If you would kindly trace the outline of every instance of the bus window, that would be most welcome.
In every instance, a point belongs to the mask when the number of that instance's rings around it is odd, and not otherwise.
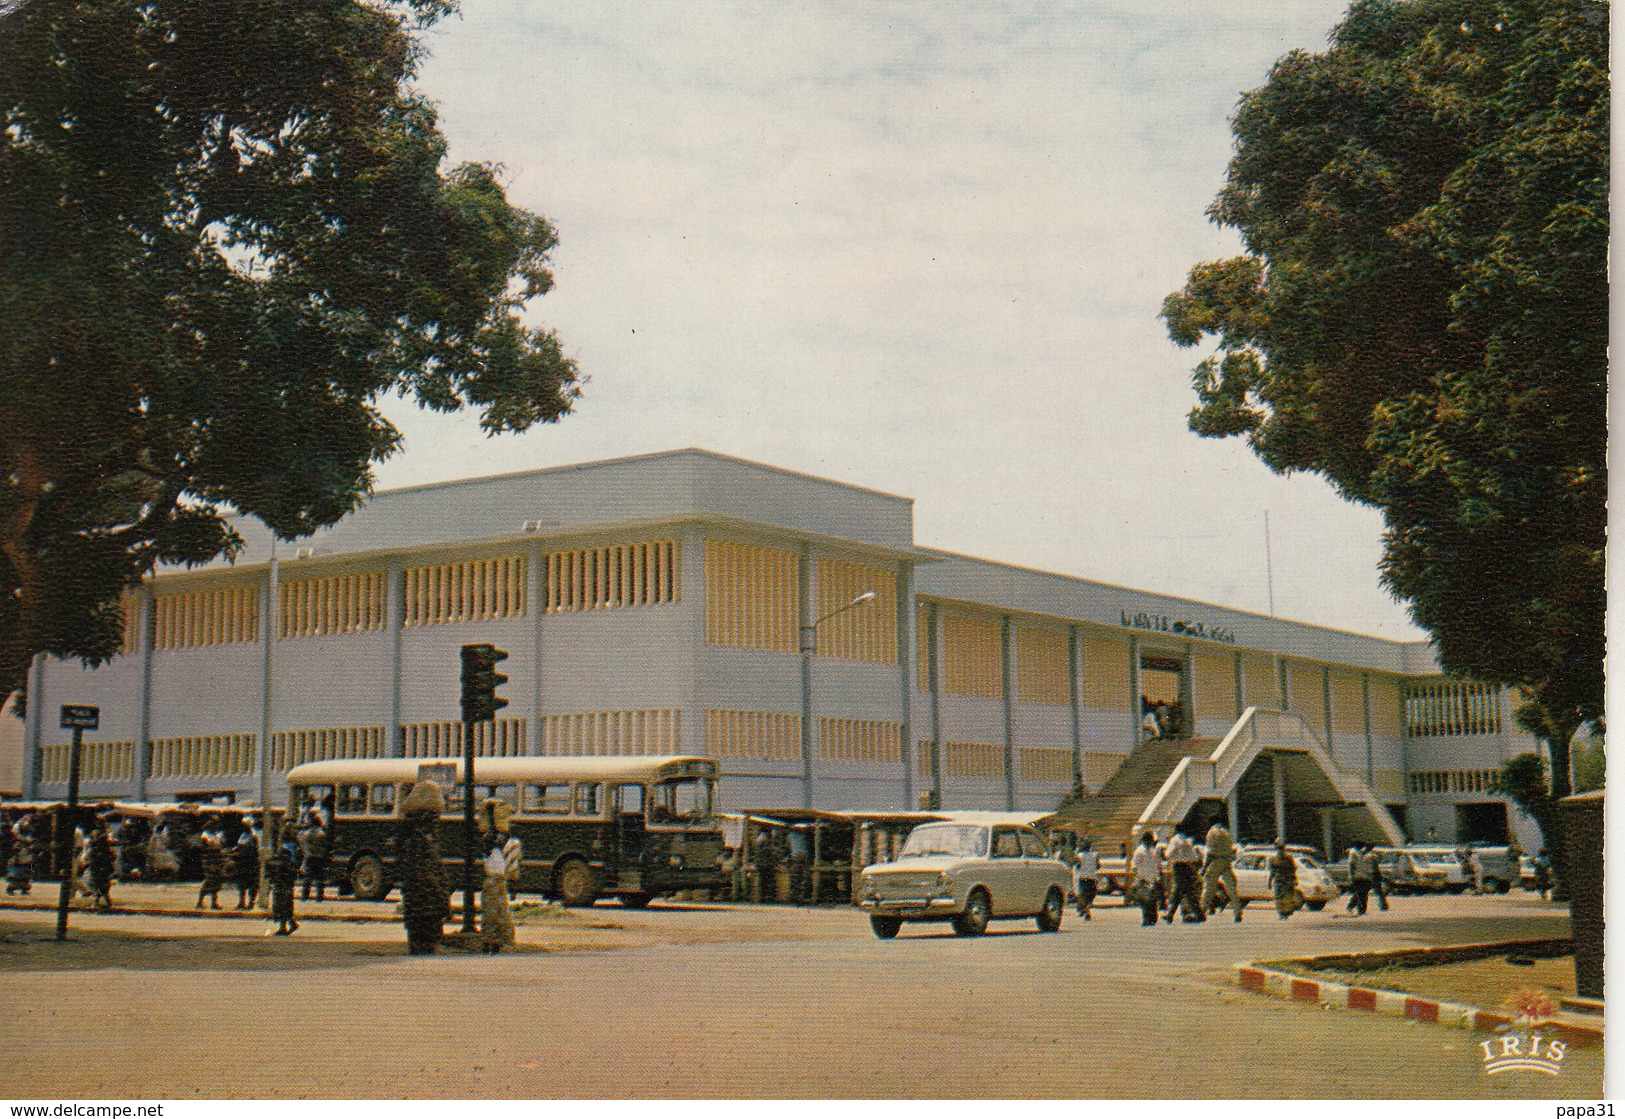
[[[479,786],[480,799],[495,799],[500,800],[515,808],[518,806],[517,787],[513,785],[503,785],[499,786]]]
[[[575,787],[574,814],[585,816],[595,816],[599,814],[600,794],[601,786],[596,783],[579,783]]]
[[[538,814],[563,815],[568,813],[570,789],[569,784],[525,784],[524,789],[524,800],[522,809],[525,813]]]
[[[660,782],[655,788],[651,819],[697,821],[709,819],[712,813],[713,781],[702,777],[683,777]]]
[[[634,783],[627,783],[616,786],[614,790],[614,810],[621,813],[642,813],[644,809],[644,785]]]
[[[372,815],[393,815],[396,802],[396,785],[385,783],[381,783],[371,786],[369,810]]]
[[[363,814],[367,811],[368,797],[368,786],[360,783],[342,783],[338,786],[337,801],[337,812],[346,815]]]

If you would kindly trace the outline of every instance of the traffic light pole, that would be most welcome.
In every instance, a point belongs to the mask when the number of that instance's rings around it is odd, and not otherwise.
[[[477,931],[474,900],[476,889],[475,867],[476,845],[475,814],[475,769],[476,721],[465,718],[463,726],[464,798],[463,933],[472,935]]]

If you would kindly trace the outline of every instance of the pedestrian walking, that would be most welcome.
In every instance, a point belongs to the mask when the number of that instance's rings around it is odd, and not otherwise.
[[[1171,866],[1173,882],[1172,892],[1168,899],[1165,920],[1172,924],[1176,910],[1181,912],[1183,921],[1188,923],[1205,921],[1206,917],[1202,907],[1197,873],[1198,855],[1194,842],[1182,827],[1177,829],[1168,846],[1167,856]]]
[[[1351,891],[1347,911],[1355,915],[1366,915],[1370,890],[1369,865],[1365,859],[1360,844],[1356,843],[1350,847],[1347,859]]]
[[[31,891],[33,876],[34,846],[34,824],[32,814],[24,813],[11,826],[12,848],[6,870],[6,893],[10,895],[18,893],[27,896]]]
[[[1279,918],[1285,920],[1305,904],[1305,900],[1297,887],[1297,864],[1292,854],[1287,851],[1284,839],[1276,839],[1275,853],[1268,862],[1268,878]]]
[[[1204,913],[1215,913],[1223,907],[1219,896],[1221,888],[1226,891],[1229,904],[1234,908],[1234,922],[1241,923],[1243,904],[1233,867],[1237,851],[1234,840],[1222,817],[1215,817],[1205,839],[1206,852],[1202,866],[1203,884],[1202,908]]]
[[[1086,838],[1081,841],[1075,856],[1074,871],[1076,904],[1078,914],[1086,921],[1091,920],[1091,910],[1098,891],[1099,863],[1099,854],[1093,850],[1091,841]]]
[[[326,877],[331,846],[330,816],[326,815],[320,802],[312,800],[303,812],[298,837],[300,853],[300,883],[302,900],[309,900],[312,888],[316,891],[316,902],[325,901]]]
[[[1379,910],[1384,911],[1389,910],[1389,905],[1381,858],[1371,846],[1367,844],[1366,851],[1369,857],[1368,870],[1372,892],[1376,897]]]
[[[299,927],[294,912],[294,892],[298,870],[298,859],[297,848],[289,836],[281,842],[274,844],[266,869],[266,876],[271,896],[271,920],[278,923],[273,935],[289,935]]]
[[[1362,848],[1361,862],[1365,880],[1371,888],[1375,890],[1375,884],[1381,873],[1380,859],[1373,844],[1366,842]],[[1361,912],[1365,913],[1365,905],[1361,906]],[[1369,892],[1366,900],[1369,901]]]
[[[507,862],[504,850],[505,841],[498,832],[487,835],[487,853],[484,860],[485,875],[481,893],[481,909],[480,926],[482,950],[489,954],[498,954],[503,947],[515,944],[516,935],[508,897]]]
[[[203,876],[199,891],[196,908],[203,909],[205,896],[209,899],[214,910],[220,909],[218,894],[225,881],[228,867],[226,854],[222,845],[222,835],[211,825],[199,835],[198,842]]]
[[[448,919],[450,892],[447,886],[439,847],[435,835],[439,817],[445,808],[445,797],[434,781],[419,781],[404,802],[399,851],[403,915],[410,954],[433,954],[442,938],[444,922]]]
[[[1142,913],[1142,926],[1156,925],[1163,894],[1161,880],[1163,859],[1156,846],[1152,832],[1147,831],[1142,834],[1140,846],[1136,848],[1130,864],[1131,882],[1130,888],[1131,903],[1139,906]]]
[[[1472,879],[1472,894],[1485,894],[1484,877],[1484,867],[1482,859],[1479,853],[1475,848],[1464,852],[1463,862]]]
[[[252,820],[245,818],[243,827],[230,853],[231,876],[239,894],[237,909],[251,909],[257,902],[259,889],[260,861],[259,843]]]
[[[86,858],[87,874],[92,894],[92,904],[99,909],[110,910],[112,906],[110,892],[116,861],[116,853],[111,839],[104,823],[98,820],[86,842]]]

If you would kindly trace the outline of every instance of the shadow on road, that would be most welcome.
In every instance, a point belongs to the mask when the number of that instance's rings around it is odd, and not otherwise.
[[[15,924],[0,932],[0,971],[66,971],[114,969],[129,971],[252,971],[307,970],[314,967],[360,968],[382,957],[407,956],[405,940],[361,942],[307,937],[264,937],[257,928],[252,934],[227,933],[205,936],[168,936],[109,929],[70,928],[67,941],[56,941],[54,924]]]

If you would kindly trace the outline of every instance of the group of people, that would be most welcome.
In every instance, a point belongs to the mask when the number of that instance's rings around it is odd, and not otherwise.
[[[1347,863],[1350,885],[1350,896],[1347,908],[1348,913],[1359,916],[1367,913],[1370,896],[1374,893],[1380,909],[1386,911],[1389,907],[1387,892],[1380,859],[1372,843],[1352,844],[1347,855]]]
[[[1142,926],[1157,925],[1159,917],[1170,925],[1178,913],[1186,923],[1205,922],[1209,916],[1220,912],[1227,904],[1233,908],[1235,922],[1241,922],[1243,903],[1233,870],[1238,849],[1223,817],[1215,817],[1206,834],[1204,851],[1198,851],[1193,837],[1179,827],[1163,849],[1158,847],[1154,834],[1146,830],[1128,862],[1129,879],[1127,900],[1142,910]],[[1164,888],[1165,869],[1169,874],[1171,889]]]
[[[434,781],[423,781],[416,784],[402,806],[402,832],[397,846],[403,911],[410,955],[433,954],[442,940],[444,923],[451,918],[450,892],[437,836],[439,819],[445,804],[444,794]],[[482,838],[484,875],[480,896],[479,946],[484,953],[495,954],[516,942],[510,902],[516,896],[523,855],[522,842],[508,831],[506,805],[499,801],[487,801],[482,813],[489,824]]]
[[[234,843],[230,842],[221,824],[208,825],[198,836],[203,876],[195,908],[203,908],[205,897],[209,898],[214,909],[220,909],[218,893],[228,879],[233,883],[238,892],[237,909],[250,909],[257,903],[260,873],[260,843],[252,821],[246,819]]]

